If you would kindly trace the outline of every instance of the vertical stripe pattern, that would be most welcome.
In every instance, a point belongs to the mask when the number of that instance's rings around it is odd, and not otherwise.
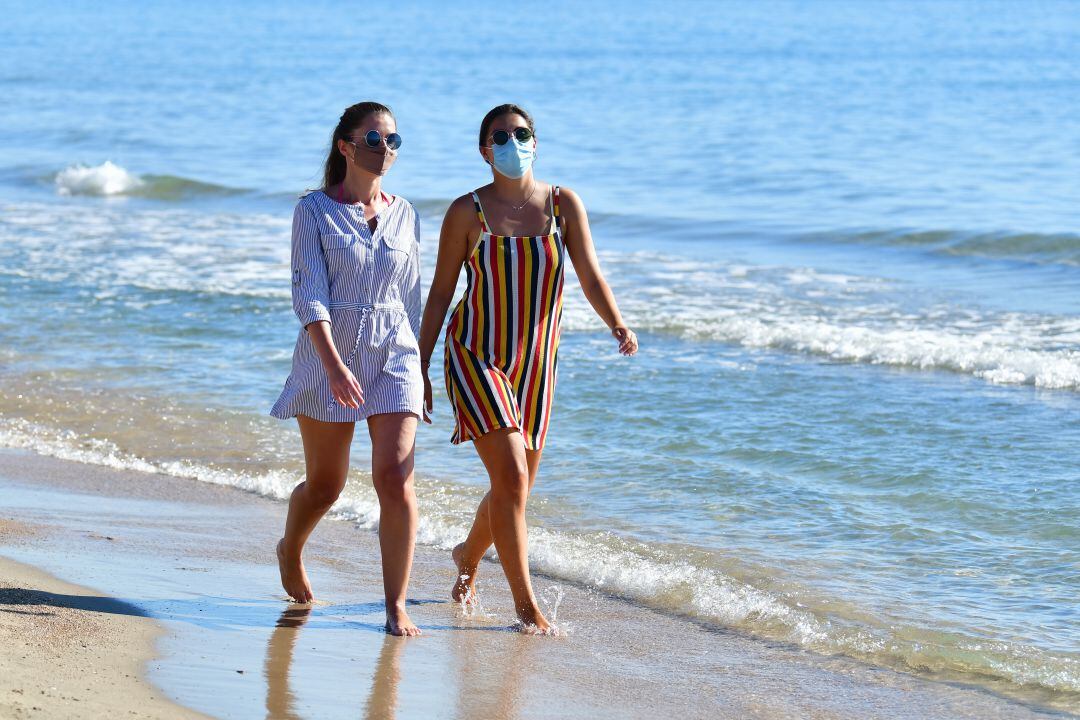
[[[423,386],[417,341],[421,312],[418,214],[407,200],[397,196],[377,217],[376,230],[370,230],[361,206],[338,203],[319,190],[303,197],[294,210],[291,257],[293,309],[302,326],[294,348],[292,370],[270,414],[281,419],[303,415],[327,422],[354,422],[379,413],[410,412],[419,416],[422,410]],[[306,329],[310,322],[328,321],[335,349],[360,384],[365,401],[358,410],[343,406],[332,397],[326,372]]]
[[[558,187],[553,187],[551,197],[552,233],[539,236],[499,236],[491,233],[476,193],[472,195],[481,228],[480,239],[466,263],[466,290],[451,316],[446,335],[444,365],[446,387],[455,415],[455,428],[451,440],[454,444],[474,439],[496,428],[515,428],[521,431],[527,449],[542,449],[548,429],[557,370],[557,358],[561,324],[565,251],[562,238]]]

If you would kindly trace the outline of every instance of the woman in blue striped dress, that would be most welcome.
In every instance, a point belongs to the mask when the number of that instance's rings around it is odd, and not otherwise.
[[[380,181],[395,160],[401,141],[392,112],[380,103],[366,102],[347,107],[334,131],[322,189],[303,196],[295,208],[292,233],[292,293],[294,310],[302,326],[293,355],[292,371],[271,414],[279,418],[297,418],[305,452],[306,478],[292,492],[284,535],[277,547],[282,586],[295,601],[308,602],[314,599],[301,557],[306,539],[345,487],[355,422],[366,419],[372,446],[372,474],[380,505],[379,527],[388,631],[396,635],[419,635],[404,609],[418,521],[413,479],[414,439],[418,420],[423,414],[423,386],[417,341],[420,316],[419,225],[416,209],[403,198],[384,194]]]

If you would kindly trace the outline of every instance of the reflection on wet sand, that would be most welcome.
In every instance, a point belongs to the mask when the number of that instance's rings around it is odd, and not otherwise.
[[[364,720],[391,720],[395,718],[398,699],[398,688],[401,677],[400,660],[401,653],[408,639],[388,635],[384,640],[373,674],[371,688],[365,708]]]
[[[516,720],[521,707],[527,668],[534,665],[538,639],[515,632],[499,633],[498,641],[492,642],[491,632],[456,632],[449,645],[457,656],[453,661],[458,673],[457,718],[465,719],[480,718],[498,718],[502,720]]]
[[[264,669],[267,684],[266,707],[268,719],[301,720],[301,716],[295,713],[295,698],[289,685],[289,673],[299,629],[306,623],[312,610],[311,606],[297,606],[287,608],[280,617],[270,637]]]
[[[528,673],[540,660],[537,638],[522,635],[509,629],[475,624],[468,618],[459,616],[457,623],[438,627],[449,632],[438,634],[440,642],[433,640],[425,650],[453,666],[457,679],[456,718],[497,718],[507,720],[518,718],[527,689]],[[265,708],[269,720],[301,720],[304,716],[297,710],[297,697],[290,684],[294,653],[302,629],[312,618],[313,606],[294,605],[283,611],[270,635],[264,667],[267,686]],[[364,720],[394,720],[399,710],[399,691],[403,679],[402,654],[408,639],[386,635],[375,663],[363,711]],[[438,687],[437,681],[430,685],[422,678],[413,677],[414,685]],[[329,619],[315,612],[323,620]],[[320,619],[315,624],[322,628]]]
[[[290,686],[290,673],[295,648],[300,628],[309,621],[312,611],[312,606],[297,606],[287,608],[279,618],[269,640],[264,668],[267,685],[266,704],[267,718],[271,720],[302,720],[296,709],[296,698]],[[401,678],[400,656],[407,639],[386,635],[373,674],[364,714],[365,720],[391,720],[395,717],[398,700],[398,686]]]

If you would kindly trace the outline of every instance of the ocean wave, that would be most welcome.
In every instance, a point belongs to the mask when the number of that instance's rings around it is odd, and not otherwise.
[[[671,332],[688,337],[736,343],[746,347],[767,348],[816,355],[843,362],[875,364],[922,370],[941,370],[969,374],[996,384],[1018,384],[1050,389],[1080,390],[1080,349],[1029,349],[1017,343],[1015,339],[995,333],[963,333],[954,328],[911,327],[885,328],[841,324],[808,317],[788,318],[741,316],[728,316],[701,322],[687,322],[685,318],[648,319],[641,327],[656,332]]]
[[[181,206],[158,206],[134,210],[105,203],[91,212],[82,213],[77,234],[61,230],[72,209],[61,204],[33,203],[5,206],[0,216],[0,274],[31,278],[47,282],[93,288],[97,297],[123,286],[154,292],[275,299],[287,303],[291,292],[288,280],[290,216],[260,212],[204,212]]]
[[[194,196],[229,196],[247,193],[243,190],[172,175],[137,175],[110,161],[106,161],[99,165],[89,166],[80,164],[67,167],[56,174],[53,181],[60,195],[116,196],[133,196],[161,200],[177,200]]]
[[[983,680],[1070,694],[1080,692],[1080,658],[1048,652],[1034,646],[885,623],[873,624],[860,613],[857,620],[819,611],[710,567],[705,553],[693,554],[649,546],[611,533],[574,533],[533,526],[529,530],[530,559],[534,571],[698,621],[734,629],[769,640],[787,642],[818,653],[846,655],[905,671],[963,680],[976,676]],[[186,461],[152,461],[124,452],[108,440],[83,436],[20,419],[0,419],[0,446],[19,448],[61,459],[147,473],[158,473],[236,488],[285,502],[300,477],[300,470],[282,469],[247,474]],[[434,481],[425,481],[424,513],[419,520],[418,543],[448,550],[466,534],[479,491],[475,488],[458,488]],[[378,528],[379,503],[369,484],[352,483],[331,510],[332,515],[371,531]]]
[[[803,236],[806,240],[918,248],[939,254],[1015,260],[1034,263],[1080,265],[1080,235],[1072,233],[995,232],[953,230],[924,230],[896,229],[817,233]]]
[[[885,279],[796,267],[746,265],[721,261],[707,262],[650,252],[625,253],[603,252],[602,257],[624,314],[636,329],[696,341],[713,341],[822,357],[835,361],[962,373],[996,384],[1020,384],[1049,389],[1080,390],[1080,318],[960,307],[922,294],[919,290]],[[595,331],[596,318],[570,277],[563,326],[570,331]]]
[[[991,383],[1080,391],[1080,318],[958,306],[952,297],[895,280],[798,266],[766,265],[700,259],[653,251],[601,250],[605,271],[628,321],[639,330],[695,341],[719,342],[821,357],[834,361],[966,374]],[[42,203],[28,203],[5,208],[0,217],[0,274],[94,288],[93,298],[108,298],[119,285],[157,293],[268,300],[283,309],[288,308],[289,216],[272,213],[199,212],[186,207],[102,208],[82,216],[78,234],[62,233],[70,209]],[[569,332],[595,333],[600,326],[571,272],[567,276],[564,329]],[[421,241],[422,274],[429,278],[436,248],[429,231]]]
[[[57,190],[61,195],[96,195],[105,196],[127,194],[143,185],[143,181],[138,177],[110,161],[105,162],[97,166],[73,165],[59,172],[54,179]]]

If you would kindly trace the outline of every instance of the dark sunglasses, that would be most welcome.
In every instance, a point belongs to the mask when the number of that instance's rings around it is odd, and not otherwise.
[[[534,137],[533,131],[526,127],[518,127],[512,131],[513,137],[520,142],[526,142]],[[504,130],[496,130],[490,136],[493,143],[499,146],[505,145],[511,137],[511,133]]]
[[[377,130],[371,130],[364,136],[363,141],[366,146],[370,148],[376,148],[383,144],[384,138]],[[390,133],[385,136],[385,142],[388,149],[395,150],[399,149],[402,143],[402,137],[397,133]],[[359,146],[359,141],[348,140],[352,145]]]

